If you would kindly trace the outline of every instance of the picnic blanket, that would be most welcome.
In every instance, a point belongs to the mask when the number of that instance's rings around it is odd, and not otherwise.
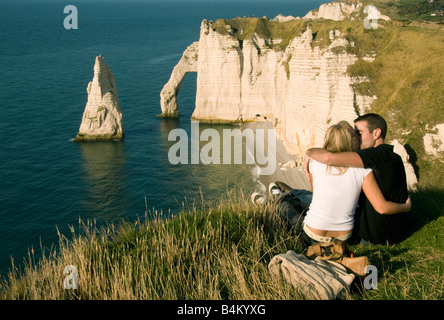
[[[301,294],[308,300],[328,300],[341,299],[343,294],[349,291],[351,284],[355,278],[355,275],[347,273],[346,268],[339,263],[328,260],[323,260],[318,258],[311,260],[302,254],[298,254],[291,250],[286,253],[277,255],[273,257],[268,266],[269,271],[277,276],[281,276],[288,282],[298,289]]]

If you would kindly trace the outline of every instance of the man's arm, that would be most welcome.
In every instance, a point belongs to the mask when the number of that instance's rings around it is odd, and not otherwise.
[[[364,165],[360,156],[355,152],[340,152],[336,153],[328,151],[328,150],[320,148],[313,148],[306,151],[307,156],[321,163],[329,165],[347,167],[354,167],[363,168]]]

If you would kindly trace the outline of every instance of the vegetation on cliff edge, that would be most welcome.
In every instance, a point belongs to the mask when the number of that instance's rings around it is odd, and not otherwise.
[[[29,299],[136,300],[140,299],[181,300],[220,300],[272,300],[277,299],[290,300],[303,298],[295,287],[268,272],[268,263],[274,255],[292,250],[304,254],[304,248],[296,233],[287,230],[271,205],[255,206],[249,200],[249,196],[233,190],[217,203],[204,203],[200,209],[186,206],[180,214],[166,220],[160,215],[150,213],[145,220],[98,228],[90,223],[79,223],[78,231],[72,228],[72,240],[61,235],[58,251],[48,251],[43,259],[36,261],[31,252],[25,269],[14,269],[7,278],[0,281],[0,299]],[[372,246],[354,245],[350,247],[356,256],[367,255],[378,270],[378,289],[365,291],[360,279],[356,279],[351,292],[344,297],[351,300],[362,299],[443,299],[444,279],[443,275],[444,247],[443,241],[444,217],[432,216],[430,212],[442,212],[442,203],[437,203],[433,195],[413,193],[413,200],[429,198],[429,202],[421,205],[423,209],[415,212],[416,232],[401,244]],[[67,290],[64,286],[64,267],[74,265],[78,272],[78,288]]]

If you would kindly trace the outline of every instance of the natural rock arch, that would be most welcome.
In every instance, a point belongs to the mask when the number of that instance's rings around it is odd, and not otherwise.
[[[169,80],[162,90],[160,94],[161,100],[160,98],[161,108],[162,112],[160,116],[165,117],[178,117],[179,115],[177,100],[177,97],[185,77],[189,72],[197,72],[198,50],[199,42],[195,42],[186,49],[181,58],[179,62],[174,68],[171,75]]]

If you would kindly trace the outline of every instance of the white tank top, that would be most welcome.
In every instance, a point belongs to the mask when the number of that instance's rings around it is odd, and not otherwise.
[[[321,230],[332,231],[345,231],[353,229],[354,217],[355,212],[362,186],[364,177],[372,171],[371,169],[357,168],[350,167],[344,175],[336,175],[339,171],[333,167],[330,168],[330,173],[327,173],[327,165],[323,164],[311,159],[309,169],[312,174],[313,180],[313,198],[306,216],[303,222],[311,227]]]

